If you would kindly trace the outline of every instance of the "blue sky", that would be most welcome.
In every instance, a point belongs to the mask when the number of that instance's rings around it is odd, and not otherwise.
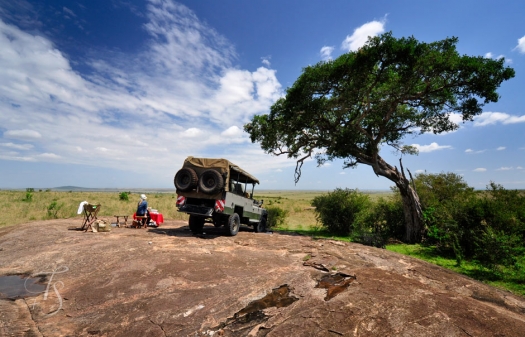
[[[387,189],[394,184],[384,178],[375,176],[369,166],[343,170],[341,160],[318,167],[314,161],[305,162],[301,181],[295,186],[293,179],[295,161],[267,155],[241,130],[254,114],[264,114],[300,74],[302,68],[359,48],[368,37],[391,31],[395,37],[412,36],[422,41],[431,42],[453,36],[459,37],[458,49],[461,54],[505,59],[506,64],[516,69],[516,77],[504,83],[499,90],[500,101],[484,107],[483,114],[453,133],[405,138],[405,144],[419,147],[420,155],[403,157],[403,165],[412,172],[452,172],[462,175],[470,186],[483,190],[491,180],[510,189],[525,189],[525,2],[467,1],[365,1],[255,0],[190,1],[154,0],[0,0],[0,188],[43,188],[69,185],[106,188],[173,188],[173,177],[187,156],[220,157],[229,159],[258,177],[263,189],[311,189],[358,188],[362,190]],[[387,147],[380,153],[390,164],[399,165],[399,156]]]

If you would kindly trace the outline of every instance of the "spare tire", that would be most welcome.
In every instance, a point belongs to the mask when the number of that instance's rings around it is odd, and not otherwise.
[[[189,168],[181,168],[176,174],[174,178],[174,183],[176,188],[181,191],[189,191],[193,189],[197,186],[198,181],[198,177],[196,173],[193,169]]]
[[[213,194],[219,192],[224,186],[224,180],[220,173],[213,169],[208,169],[201,174],[198,184],[199,190],[207,194]]]

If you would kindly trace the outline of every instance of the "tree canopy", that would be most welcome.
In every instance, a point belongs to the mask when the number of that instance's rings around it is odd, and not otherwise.
[[[244,129],[250,134],[252,142],[259,142],[266,152],[278,155],[284,154],[298,160],[296,183],[300,177],[300,169],[304,160],[314,155],[319,163],[337,158],[344,158],[346,168],[360,163],[372,166],[376,174],[384,176],[393,181],[397,179],[395,168],[385,163],[379,155],[380,147],[386,144],[404,153],[417,153],[416,149],[402,144],[402,140],[406,135],[432,132],[436,134],[457,129],[458,125],[450,118],[452,113],[461,114],[463,121],[469,121],[482,112],[482,106],[490,102],[497,102],[499,97],[496,91],[503,81],[514,77],[514,69],[504,66],[504,59],[494,60],[480,56],[476,57],[461,55],[455,50],[458,39],[454,37],[431,43],[420,42],[413,37],[396,39],[390,32],[371,39],[357,51],[346,53],[335,59],[304,68],[302,74],[286,92],[286,96],[276,101],[268,115],[257,115]]]
[[[481,112],[485,104],[499,101],[497,90],[503,81],[514,77],[514,69],[504,66],[504,59],[495,60],[483,57],[461,55],[456,51],[457,38],[453,37],[430,43],[420,42],[413,37],[396,39],[389,32],[371,39],[359,50],[344,54],[334,60],[323,62],[305,68],[292,87],[288,88],[285,95],[272,106],[269,114],[256,116],[243,128],[250,134],[252,142],[260,142],[262,148],[268,153],[297,158],[295,181],[300,180],[301,168],[305,159],[315,156],[319,164],[337,158],[345,159],[345,167],[352,167],[358,164],[370,165],[376,175],[385,177],[395,183],[403,199],[407,242],[419,242],[425,230],[419,197],[406,177],[400,159],[400,170],[386,162],[379,154],[382,146],[388,145],[404,153],[415,154],[418,150],[401,142],[408,134],[439,133],[455,130],[458,126],[451,117],[453,113],[460,114],[463,121],[470,121]]]

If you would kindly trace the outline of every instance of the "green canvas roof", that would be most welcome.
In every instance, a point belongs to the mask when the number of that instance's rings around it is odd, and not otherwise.
[[[230,174],[228,178],[241,182],[254,183],[258,184],[260,183],[258,179],[238,166],[228,160],[221,158],[196,158],[189,155],[184,162],[184,167],[209,168],[219,169],[221,172]]]

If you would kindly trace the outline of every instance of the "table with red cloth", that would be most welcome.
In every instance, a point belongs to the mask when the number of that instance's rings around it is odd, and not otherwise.
[[[162,213],[156,212],[152,212],[150,211],[149,213],[151,220],[155,221],[158,227],[159,226],[164,222],[163,215]],[[136,219],[136,213],[133,214],[133,219]]]

